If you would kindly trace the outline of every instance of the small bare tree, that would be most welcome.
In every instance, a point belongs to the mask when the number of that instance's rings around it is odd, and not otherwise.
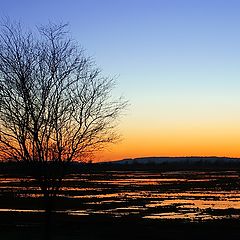
[[[37,28],[37,32],[25,31],[19,23],[3,22],[0,34],[0,153],[2,158],[9,158],[25,162],[36,167],[33,173],[46,198],[55,196],[60,188],[64,173],[65,166],[72,161],[83,161],[95,151],[103,148],[106,144],[111,143],[118,139],[116,131],[116,122],[126,105],[126,101],[121,98],[114,99],[111,94],[114,84],[114,80],[103,76],[100,70],[95,65],[91,58],[85,57],[84,51],[69,37],[65,25],[59,25],[51,24]]]

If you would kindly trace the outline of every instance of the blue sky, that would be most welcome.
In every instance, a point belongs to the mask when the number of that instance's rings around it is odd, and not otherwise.
[[[240,136],[240,72],[240,1],[228,0],[132,0],[43,0],[39,1],[21,0],[0,0],[0,14],[15,20],[21,20],[25,25],[30,27],[50,21],[57,22],[69,22],[72,36],[86,49],[88,54],[94,57],[106,75],[118,75],[118,86],[115,92],[126,96],[130,101],[131,105],[128,113],[120,125],[124,140],[119,146],[102,156],[108,158],[135,157],[143,154],[148,155],[223,155],[240,156],[240,139],[237,134]],[[136,153],[137,149],[143,148],[142,142],[153,137],[158,143],[154,149],[148,146],[143,152]],[[211,148],[211,144],[203,145],[200,141],[215,141],[217,139],[219,144]],[[185,141],[184,147],[179,143],[184,137]],[[134,146],[132,152],[126,147]],[[234,141],[231,146],[225,141]],[[136,135],[139,142],[138,146],[136,142]],[[193,141],[197,147],[192,147]]]

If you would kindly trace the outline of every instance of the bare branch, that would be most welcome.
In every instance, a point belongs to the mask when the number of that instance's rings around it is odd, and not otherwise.
[[[84,50],[68,37],[67,24],[51,24],[39,27],[37,33],[24,31],[21,25],[4,22],[0,34],[0,145],[3,157],[35,162],[49,162],[53,161],[68,162],[75,160],[80,160],[111,143],[115,142],[119,137],[116,131],[117,120],[128,103],[120,98],[115,100],[111,95],[115,80],[103,76],[100,69],[96,67],[92,59],[84,55]]]

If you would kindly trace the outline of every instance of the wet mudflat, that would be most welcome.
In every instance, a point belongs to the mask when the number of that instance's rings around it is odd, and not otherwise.
[[[139,217],[153,219],[186,219],[192,221],[200,221],[216,219],[236,218],[240,218],[240,184],[238,171],[178,171],[170,172],[132,171],[111,171],[106,172],[75,174],[70,175],[63,181],[62,191],[56,202],[55,210],[59,213],[64,213],[70,215],[110,215],[116,217],[136,215]],[[34,180],[29,177],[19,178],[2,175],[0,177],[0,212],[43,212],[44,208],[41,193]]]
[[[128,237],[132,239],[182,239],[212,239],[214,235],[221,239],[226,239],[227,235],[231,239],[240,239],[240,192],[239,171],[230,171],[171,171],[165,172],[143,171],[111,171],[75,174],[70,175],[64,180],[61,194],[56,200],[53,221],[54,236],[58,239],[79,239],[80,234],[84,239],[120,239]],[[32,177],[15,177],[8,175],[0,175],[0,230],[5,239],[19,239],[19,231],[23,238],[42,239],[39,234],[44,223],[44,205],[41,193]]]

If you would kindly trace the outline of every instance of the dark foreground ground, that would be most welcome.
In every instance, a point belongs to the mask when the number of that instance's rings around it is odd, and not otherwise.
[[[52,217],[50,236],[46,237],[45,218],[44,214],[34,214],[8,213],[0,214],[0,235],[1,239],[37,239],[66,239],[70,240],[81,239],[85,240],[110,239],[119,240],[132,239],[162,239],[160,240],[185,239],[203,240],[214,239],[240,239],[240,220],[218,220],[202,222],[188,222],[180,220],[169,220],[159,221],[148,219],[143,219],[136,217],[124,217],[118,218],[110,216],[72,216],[59,214]]]
[[[63,183],[62,196],[57,199],[55,208],[62,211],[52,214],[50,224],[46,225],[46,216],[44,212],[37,212],[44,209],[43,202],[33,180],[27,176],[10,175],[4,172],[0,176],[0,239],[13,240],[29,239],[34,240],[44,239],[53,240],[61,239],[72,240],[78,239],[89,240],[130,240],[152,239],[171,240],[175,239],[196,240],[206,240],[210,239],[227,240],[235,239],[240,240],[240,209],[238,204],[240,200],[239,190],[240,186],[240,169],[229,168],[225,169],[203,169],[183,171],[162,171],[158,170],[124,171],[106,171],[71,174]],[[179,216],[196,213],[193,218],[177,219],[157,219],[145,218],[149,216],[154,216],[162,213],[167,214],[181,214]]]

